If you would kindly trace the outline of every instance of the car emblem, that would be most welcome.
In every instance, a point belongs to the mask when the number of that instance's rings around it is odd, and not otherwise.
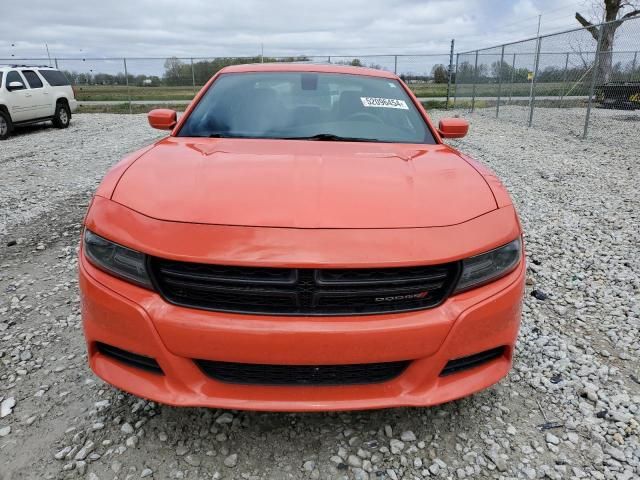
[[[389,296],[375,297],[375,302],[387,302],[403,300],[410,300],[423,299],[429,296],[429,291],[424,291],[422,292],[414,293],[410,294],[396,295]]]

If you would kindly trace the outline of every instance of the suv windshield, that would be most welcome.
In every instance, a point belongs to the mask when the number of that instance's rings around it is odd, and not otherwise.
[[[253,73],[222,74],[212,85],[186,120],[178,135],[184,137],[276,138],[340,141],[399,142],[406,143],[436,143],[424,120],[398,80],[358,75],[306,72],[264,72]]]

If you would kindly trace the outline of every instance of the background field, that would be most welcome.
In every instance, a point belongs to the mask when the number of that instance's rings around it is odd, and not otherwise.
[[[112,85],[80,85],[75,87],[77,100],[82,101],[139,101],[152,101],[191,100],[203,85],[197,85],[195,89],[191,86],[138,86]],[[476,84],[476,97],[496,97],[500,89],[502,96],[528,96],[530,92],[530,83],[513,83],[500,86],[496,84]],[[570,95],[586,95],[588,86],[581,84],[564,84],[560,82],[536,83],[536,96],[552,95],[556,96],[571,90]],[[426,83],[424,84],[409,84],[411,90],[419,97],[425,98],[440,97],[447,97],[447,84]],[[465,84],[458,86],[458,93],[472,95],[472,85]],[[451,97],[456,86],[452,84],[451,91]]]

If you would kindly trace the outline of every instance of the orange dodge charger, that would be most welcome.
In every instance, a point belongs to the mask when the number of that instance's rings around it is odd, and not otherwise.
[[[124,158],[107,174],[93,198],[85,219],[79,259],[83,322],[90,366],[104,381],[139,396],[170,405],[285,411],[338,410],[433,405],[469,395],[497,382],[509,372],[520,321],[525,272],[521,224],[505,187],[488,168],[443,143],[442,139],[464,137],[469,124],[458,118],[442,119],[437,129],[408,87],[393,73],[366,68],[303,64],[262,64],[225,67],[208,82],[178,121],[176,112],[163,109],[149,112],[150,126],[170,131],[169,136]]]

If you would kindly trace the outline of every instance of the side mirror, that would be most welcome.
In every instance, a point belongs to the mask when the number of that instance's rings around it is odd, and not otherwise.
[[[461,138],[465,136],[468,132],[469,124],[466,120],[459,118],[444,118],[440,120],[438,130],[441,137],[446,138]]]
[[[9,91],[18,90],[24,89],[25,87],[23,83],[19,81],[12,81],[14,82],[10,82],[7,86],[7,90]]]
[[[168,109],[153,109],[148,114],[148,121],[151,127],[156,129],[165,130],[172,130],[175,126],[177,122],[177,115],[176,111]]]

